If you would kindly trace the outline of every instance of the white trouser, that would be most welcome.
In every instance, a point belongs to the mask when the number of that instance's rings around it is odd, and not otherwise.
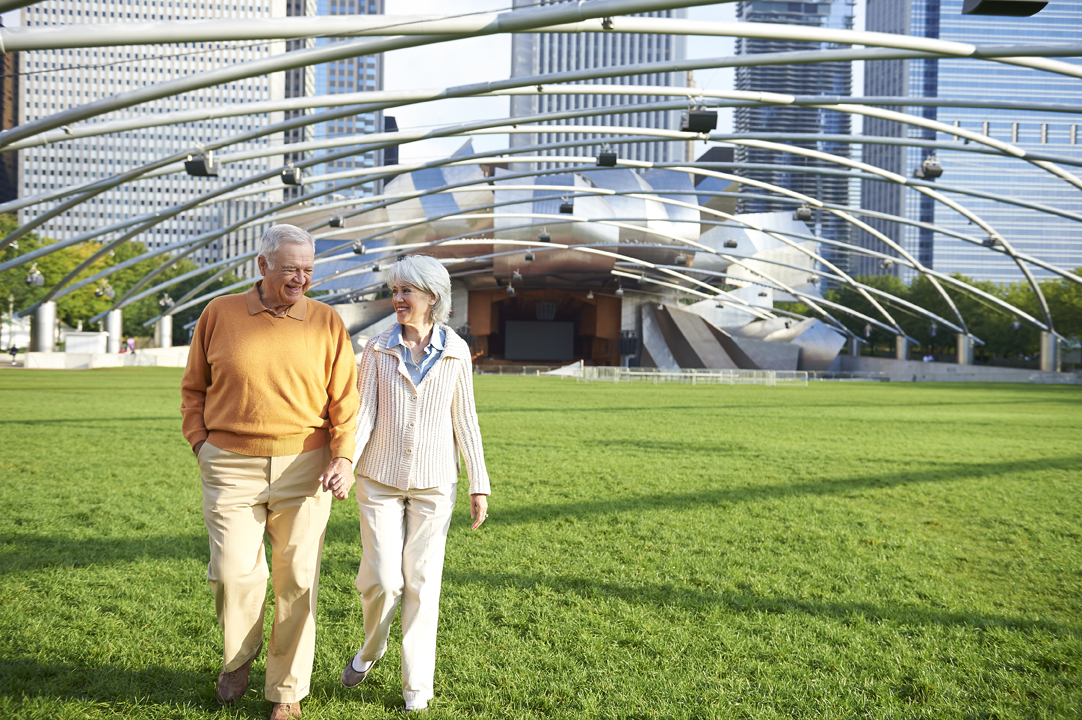
[[[389,632],[397,607],[401,603],[403,698],[412,703],[423,703],[432,698],[439,602],[446,541],[458,486],[454,484],[436,488],[401,490],[361,476],[357,488],[363,554],[355,583],[362,599],[365,641],[359,655],[361,661],[374,662],[386,653]]]

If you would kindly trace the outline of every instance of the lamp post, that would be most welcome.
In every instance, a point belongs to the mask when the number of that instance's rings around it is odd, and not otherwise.
[[[9,293],[8,299],[9,303],[8,321],[9,327],[9,340],[8,347],[9,347],[15,344],[14,339],[13,314],[14,302],[14,297],[13,293]]]

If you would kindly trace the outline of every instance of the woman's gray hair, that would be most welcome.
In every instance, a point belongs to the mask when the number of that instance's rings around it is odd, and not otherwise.
[[[409,285],[435,296],[436,301],[431,310],[431,316],[434,323],[443,324],[449,319],[451,311],[451,286],[449,274],[443,265],[437,260],[430,256],[414,254],[402,257],[387,270],[386,279],[389,286]]]
[[[283,243],[290,242],[310,245],[315,250],[315,242],[311,235],[306,231],[298,227],[287,224],[277,224],[270,227],[262,236],[260,249],[258,257],[263,257],[269,268],[273,269],[274,265],[271,259],[271,255],[278,250]]]

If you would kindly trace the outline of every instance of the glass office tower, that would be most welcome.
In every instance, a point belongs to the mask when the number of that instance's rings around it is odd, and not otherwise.
[[[684,36],[586,33],[540,33],[513,35],[511,77],[523,77],[574,70],[686,59],[686,42]],[[640,104],[673,100],[669,97],[626,95],[551,95],[512,96],[510,115],[514,117],[544,113],[555,113],[578,109]],[[649,111],[557,120],[547,124],[570,125],[594,125],[679,130],[682,110],[670,111]],[[606,136],[587,133],[541,133],[511,135],[511,147],[597,139],[598,145],[543,151],[543,155],[595,155],[602,149]],[[674,141],[622,144],[616,148],[620,157],[649,162],[683,162],[688,160],[688,143]],[[685,72],[666,72],[647,75],[618,77],[591,81],[597,84],[687,87],[689,74]],[[685,8],[640,14],[641,17],[686,18]],[[541,4],[554,4],[553,0],[514,0],[514,8],[531,7]]]
[[[1048,172],[1023,161],[964,151],[975,147],[946,134],[881,120],[864,120],[865,135],[918,138],[950,143],[953,148],[935,153],[945,172],[935,181],[953,199],[981,217],[1018,250],[1070,269],[1082,266],[1082,225],[1074,221],[1010,204],[950,192],[950,187],[997,194],[1011,199],[1041,203],[1082,215],[1082,192]],[[1082,98],[1082,84],[1075,78],[996,62],[945,58],[870,62],[865,65],[865,95],[1071,104],[1077,106]],[[1080,43],[1082,39],[1082,5],[1055,1],[1030,18],[961,15],[962,0],[867,0],[867,30],[985,45]],[[1082,161],[1077,115],[1028,109],[1016,110],[911,106],[907,112],[1018,145],[1027,151]],[[1007,256],[928,229],[877,221],[872,223],[933,269],[998,282],[1015,282],[1024,276]],[[936,225],[983,239],[983,232],[960,214],[912,190],[885,183],[863,181],[862,207]],[[866,145],[864,161],[909,177],[934,150]],[[861,232],[860,244],[882,251],[884,244]],[[877,262],[861,261],[862,272],[882,272]],[[1049,277],[1048,271],[1031,268],[1037,277]],[[1082,168],[1063,164],[1064,169],[1079,174]],[[1081,63],[1078,59],[1061,58],[1062,62]]]
[[[18,122],[22,124],[143,86],[281,54],[284,45],[279,40],[259,44],[248,42],[189,43],[169,46],[134,46],[26,51],[19,53]],[[238,135],[282,120],[281,112],[253,116],[232,116],[57,142],[18,151],[18,194],[22,198],[44,195],[60,189],[105,179],[207,141]],[[180,173],[150,177],[109,190],[47,221],[38,231],[47,238],[65,239],[125,220],[168,208],[222,185],[280,164],[280,156],[268,156],[222,166],[221,177],[193,177]],[[285,6],[278,2],[240,5],[213,4],[197,10],[178,0],[163,0],[157,4],[123,5],[111,0],[45,0],[21,9],[23,27],[58,25],[186,20],[192,18],[260,19],[285,16]],[[276,73],[187,92],[95,118],[93,123],[188,110],[220,107],[235,102],[271,101],[283,98],[283,74]],[[134,239],[153,249],[169,246],[217,228],[216,209],[197,208],[166,220]],[[197,263],[207,263],[255,249],[260,228],[249,228],[219,239],[190,255]],[[267,149],[280,141],[274,135],[231,146],[224,154]],[[243,201],[228,211],[234,215],[262,202],[275,202],[282,194],[276,187],[257,199]],[[25,224],[56,204],[50,201],[18,210],[19,221]]]
[[[737,67],[735,89],[798,95],[849,96],[851,91],[851,65],[847,62],[751,67]],[[850,118],[844,114],[812,108],[788,106],[738,107],[734,112],[734,131],[739,134],[777,133],[781,132],[806,135],[825,134],[850,134]],[[801,3],[755,0],[736,3],[737,18],[747,22],[799,25],[837,29],[853,29],[853,0],[836,0],[814,3]],[[779,167],[737,171],[744,176],[792,189],[829,203],[847,205],[850,198],[850,182],[846,178],[791,171]],[[836,170],[841,167],[829,162],[783,152],[736,146],[735,162],[780,166],[820,167]],[[758,54],[828,49],[829,44],[738,37],[736,45],[737,54]],[[741,213],[757,213],[789,209],[793,206],[772,202],[765,191],[746,187],[740,191],[749,196],[737,205]],[[851,234],[849,225],[832,215],[816,211],[814,215],[815,230],[828,239],[849,243]],[[848,158],[851,150],[847,144],[824,141],[799,140],[790,144]],[[824,245],[823,254],[845,270],[849,255]]]
[[[312,67],[291,70],[286,73],[286,97],[294,97],[309,95],[315,96],[383,90],[383,55],[378,54],[345,59]],[[321,123],[288,133],[286,143],[344,137],[384,131],[382,113],[369,113]],[[287,15],[335,15],[384,14],[384,0],[287,0]],[[382,165],[382,152],[369,152],[306,168],[306,176],[313,180],[322,176]],[[356,41],[351,36],[289,41],[290,50],[336,42]],[[347,189],[342,192],[350,196],[365,196],[373,194],[374,187],[367,185]],[[320,111],[317,109],[287,113],[287,117]],[[303,192],[301,188],[292,188],[286,191],[291,197]],[[341,151],[345,146],[316,153]],[[301,157],[293,153],[289,158],[295,160]]]

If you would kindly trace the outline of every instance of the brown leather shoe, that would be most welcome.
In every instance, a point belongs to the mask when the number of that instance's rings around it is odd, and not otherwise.
[[[262,644],[248,661],[233,671],[219,673],[216,696],[219,703],[224,706],[231,704],[245,693],[249,686],[249,680],[250,668],[255,659],[261,654]]]
[[[292,720],[296,718],[301,718],[302,713],[299,701],[290,703],[274,703],[270,715],[270,720]]]

